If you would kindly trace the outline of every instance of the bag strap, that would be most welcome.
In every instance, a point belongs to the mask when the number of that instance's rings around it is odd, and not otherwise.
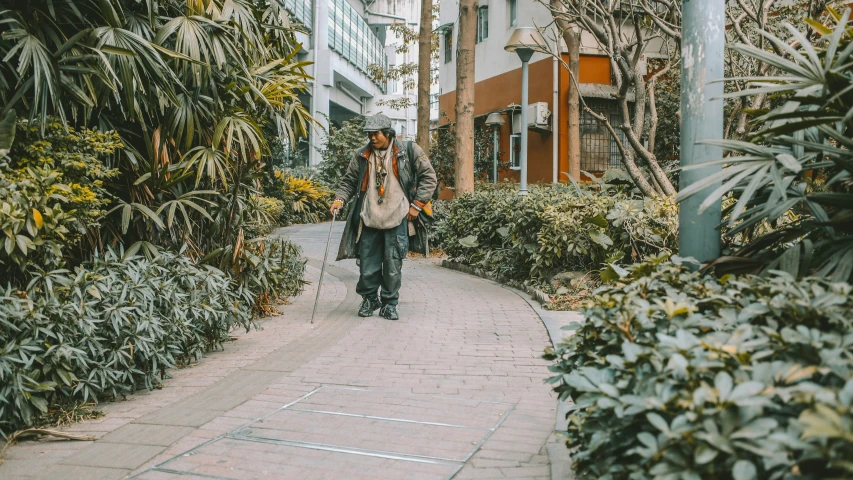
[[[409,140],[407,143],[407,156],[410,164],[410,168],[413,181],[416,180],[416,173],[414,161],[414,154],[413,141]]]

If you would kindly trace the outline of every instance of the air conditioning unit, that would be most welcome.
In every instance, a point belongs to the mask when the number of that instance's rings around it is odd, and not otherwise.
[[[548,102],[537,102],[528,105],[528,128],[539,131],[551,131],[550,121],[552,112],[548,108]],[[521,111],[514,111],[512,120],[513,134],[521,134]]]

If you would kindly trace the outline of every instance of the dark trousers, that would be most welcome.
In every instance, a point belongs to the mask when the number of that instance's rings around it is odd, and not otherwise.
[[[399,298],[399,291],[401,284],[401,277],[402,261],[406,257],[408,249],[408,229],[407,220],[405,219],[398,227],[384,230],[363,227],[359,242],[360,278],[357,287],[357,293],[362,296],[375,299],[381,286],[381,304],[397,305]]]

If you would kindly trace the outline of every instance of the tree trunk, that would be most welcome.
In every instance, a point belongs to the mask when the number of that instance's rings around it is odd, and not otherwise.
[[[432,0],[422,0],[419,36],[418,65],[418,88],[417,128],[416,142],[428,156],[429,155],[430,139],[429,140],[430,112],[431,67],[432,39],[432,10],[433,4]]]
[[[579,83],[579,61],[580,33],[570,29],[563,31],[563,37],[567,44],[569,59],[569,68],[570,78],[567,114],[568,128],[568,173],[575,181],[580,180],[581,151],[580,146],[580,114],[579,101],[580,97],[578,89]]]
[[[460,0],[456,66],[456,140],[455,195],[474,192],[474,90],[475,86],[474,67],[474,59],[477,28],[476,28],[478,0]]]

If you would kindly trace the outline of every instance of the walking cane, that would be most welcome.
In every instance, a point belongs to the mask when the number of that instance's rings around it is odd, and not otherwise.
[[[321,289],[322,287],[322,282],[327,261],[332,235],[332,230],[337,212],[336,210],[331,221],[328,238],[318,284],[316,296],[311,318],[311,324],[313,324]]]

